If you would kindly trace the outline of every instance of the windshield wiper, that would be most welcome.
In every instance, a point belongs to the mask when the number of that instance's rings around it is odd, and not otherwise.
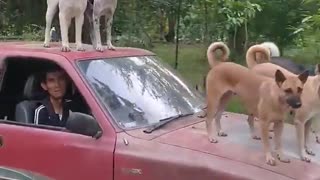
[[[194,112],[190,113],[184,114],[179,114],[175,116],[170,117],[162,119],[156,124],[152,126],[147,129],[143,130],[144,133],[148,133],[148,134],[154,131],[155,130],[156,130],[173,121],[179,118],[189,116],[194,114]]]

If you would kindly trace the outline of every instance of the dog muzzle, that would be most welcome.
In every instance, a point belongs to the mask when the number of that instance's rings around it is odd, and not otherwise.
[[[289,106],[295,109],[298,108],[300,108],[302,105],[300,98],[293,96],[295,97],[291,97],[286,100],[288,101],[286,101]]]

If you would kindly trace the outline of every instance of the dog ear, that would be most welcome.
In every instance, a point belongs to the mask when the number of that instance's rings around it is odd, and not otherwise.
[[[300,79],[303,84],[307,81],[309,75],[309,71],[307,70],[303,72],[304,73],[299,74],[298,78]]]
[[[286,78],[282,72],[278,69],[277,70],[275,74],[275,80],[278,86],[280,87],[282,84],[286,79]]]
[[[320,64],[316,64],[315,70],[315,74],[318,75],[320,75]]]

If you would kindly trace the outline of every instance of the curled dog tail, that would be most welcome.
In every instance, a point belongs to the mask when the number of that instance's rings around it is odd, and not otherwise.
[[[249,69],[253,68],[256,65],[262,63],[270,62],[270,55],[269,50],[265,47],[261,45],[252,45],[247,51],[246,58],[246,62]],[[256,59],[257,53],[261,53],[263,58],[259,58],[259,60]]]
[[[215,55],[216,50],[220,49],[222,52],[223,53],[220,59],[220,63],[221,62],[227,61],[229,57],[230,53],[230,50],[226,44],[222,42],[214,42],[208,47],[207,52],[207,54],[208,62],[211,68],[218,64],[219,62],[216,58]]]
[[[280,52],[278,47],[275,43],[271,42],[264,42],[260,44],[270,50],[270,56],[273,57],[280,57]]]

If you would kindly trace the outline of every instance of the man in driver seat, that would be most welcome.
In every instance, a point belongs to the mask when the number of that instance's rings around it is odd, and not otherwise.
[[[47,97],[41,101],[40,105],[35,109],[34,118],[34,124],[54,126],[65,127],[69,114],[70,108],[69,101],[65,99],[66,90],[67,86],[67,78],[66,74],[63,69],[62,69],[57,65],[53,65],[44,72],[41,76],[41,86],[44,91],[46,91]]]

